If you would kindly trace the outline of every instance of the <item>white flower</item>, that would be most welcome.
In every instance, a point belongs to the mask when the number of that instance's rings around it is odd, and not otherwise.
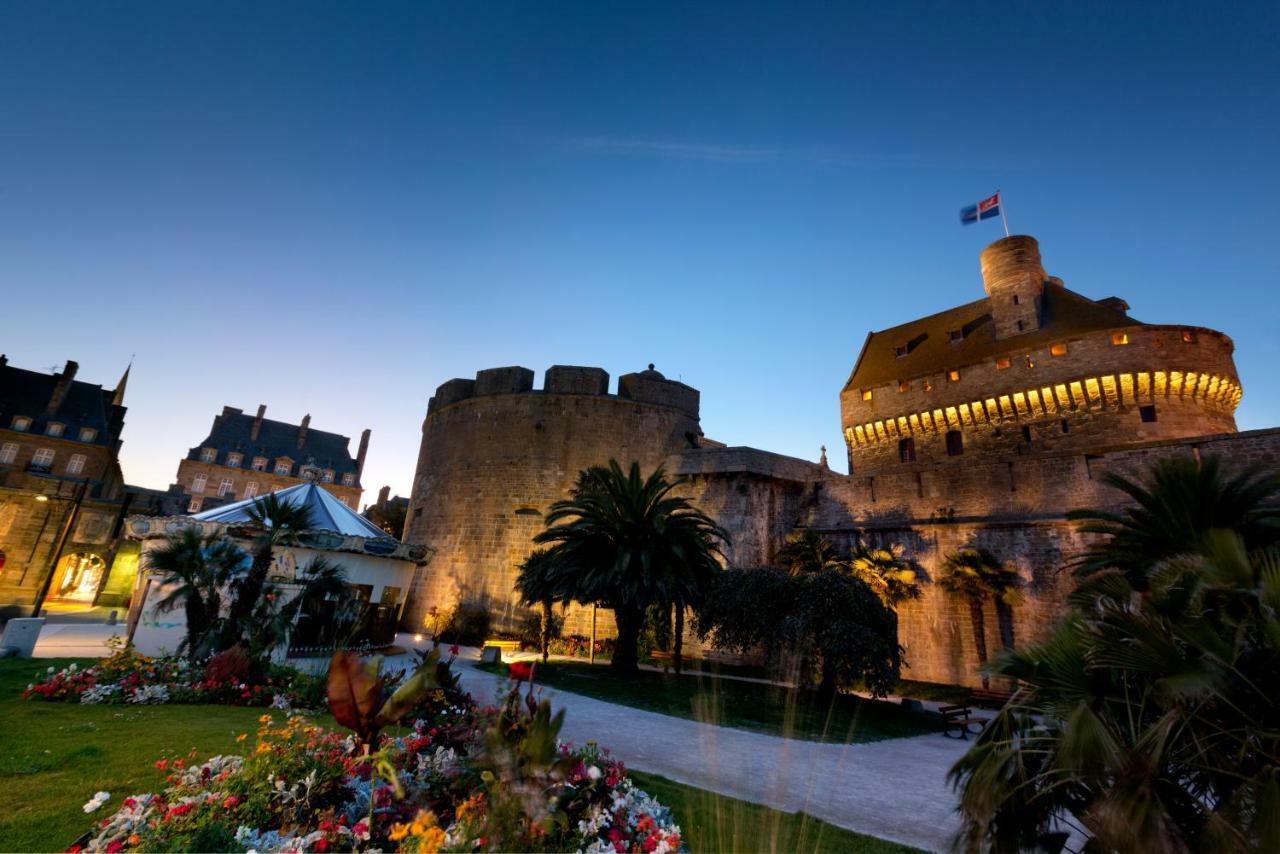
[[[94,812],[102,806],[110,797],[109,793],[104,791],[99,791],[83,806],[83,810],[86,814]]]
[[[46,673],[51,674],[55,672],[55,668],[52,666],[48,666]]]
[[[593,781],[598,781],[602,776],[602,772],[600,768],[592,764],[587,770],[588,777]]]

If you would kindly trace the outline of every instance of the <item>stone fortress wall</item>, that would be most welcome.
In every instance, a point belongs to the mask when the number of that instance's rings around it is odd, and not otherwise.
[[[1236,433],[1232,412],[1241,395],[1229,338],[1212,330],[1189,326],[1152,326],[1123,318],[1119,324],[1057,338],[1038,300],[1055,281],[1043,276],[1034,239],[1006,238],[983,254],[995,349],[981,360],[955,364],[961,379],[948,382],[949,366],[875,385],[868,401],[856,384],[840,395],[852,474],[837,474],[823,464],[705,440],[698,426],[698,392],[650,370],[620,377],[617,394],[608,394],[608,375],[596,368],[551,367],[541,390],[533,390],[533,372],[523,368],[496,369],[442,385],[429,405],[405,536],[435,550],[411,589],[408,624],[414,628],[429,606],[482,601],[505,623],[525,612],[515,604],[512,583],[551,502],[566,497],[580,469],[614,458],[685,478],[683,492],[727,529],[732,541],[725,558],[733,566],[769,565],[792,530],[816,529],[837,542],[900,543],[925,574],[924,596],[902,606],[898,628],[906,653],[905,677],[936,682],[979,684],[967,606],[931,585],[946,555],[964,547],[984,547],[1020,570],[1026,594],[1014,611],[1017,641],[1042,637],[1061,613],[1072,582],[1066,566],[1089,543],[1065,515],[1078,507],[1119,507],[1125,496],[1102,483],[1106,471],[1139,478],[1154,460],[1181,454],[1217,455],[1236,465],[1280,470],[1280,429]],[[993,654],[1000,646],[995,609],[988,603],[987,646]],[[590,623],[583,612],[570,611],[565,630],[586,634]],[[963,434],[963,452],[949,455],[944,434],[955,429]],[[903,461],[899,440],[913,439],[914,459]],[[1049,324],[1034,346],[1024,343],[1042,322]],[[1145,406],[1154,406],[1154,421],[1144,419]]]
[[[429,564],[419,569],[410,591],[405,625],[418,627],[430,606],[449,606],[461,601],[487,605],[500,626],[511,629],[528,610],[518,606],[512,590],[518,567],[533,549],[532,537],[544,528],[543,519],[551,504],[568,496],[580,470],[616,459],[625,467],[637,460],[647,474],[675,451],[696,446],[701,439],[698,392],[651,369],[619,377],[616,394],[609,394],[609,375],[600,368],[553,366],[546,371],[542,389],[534,389],[534,372],[522,366],[481,370],[474,379],[455,379],[441,385],[429,403],[405,532],[405,541],[427,543],[434,552]],[[590,633],[589,615],[573,608],[566,621],[566,632]]]

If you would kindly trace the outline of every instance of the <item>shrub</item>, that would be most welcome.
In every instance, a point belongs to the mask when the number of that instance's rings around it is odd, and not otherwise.
[[[487,608],[481,605],[469,604],[461,604],[454,611],[448,624],[440,634],[439,638],[442,642],[467,646],[479,646],[490,636],[491,616]]]
[[[541,650],[542,615],[540,612],[529,612],[521,622],[517,637],[523,650]],[[552,611],[550,615],[550,632],[551,644],[559,639],[563,628],[563,619]]]

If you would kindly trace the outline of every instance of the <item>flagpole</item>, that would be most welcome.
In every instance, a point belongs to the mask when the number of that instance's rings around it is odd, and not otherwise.
[[[999,197],[1000,211],[1003,225],[1006,236],[1006,238],[1010,236],[1004,204],[1002,195],[1002,191],[998,190],[997,194]]]

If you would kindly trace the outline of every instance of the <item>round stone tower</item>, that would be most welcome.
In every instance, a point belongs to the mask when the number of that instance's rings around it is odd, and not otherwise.
[[[427,565],[417,571],[405,613],[406,626],[417,628],[430,608],[466,603],[488,607],[497,627],[513,628],[527,609],[520,607],[513,589],[518,567],[533,549],[532,537],[544,528],[543,518],[552,502],[567,498],[580,470],[615,459],[625,467],[637,461],[646,473],[661,465],[672,452],[699,446],[699,391],[666,378],[650,365],[648,370],[620,376],[616,394],[609,394],[609,375],[600,368],[557,366],[547,369],[542,390],[533,389],[534,372],[521,366],[481,370],[473,380],[457,379],[442,384],[428,403],[406,528],[408,541],[428,543],[433,552]],[[583,631],[579,615],[569,614],[566,631]]]

